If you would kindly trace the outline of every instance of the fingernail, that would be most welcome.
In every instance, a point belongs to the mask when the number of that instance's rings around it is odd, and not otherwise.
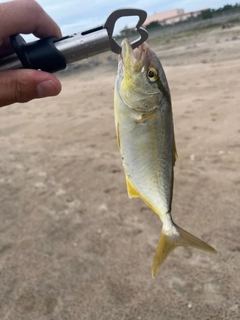
[[[40,82],[37,86],[37,93],[39,98],[42,98],[50,96],[54,96],[58,94],[59,93],[59,89],[55,83],[51,80],[45,80],[47,81]]]

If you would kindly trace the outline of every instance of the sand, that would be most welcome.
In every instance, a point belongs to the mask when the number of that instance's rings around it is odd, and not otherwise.
[[[94,68],[91,59],[71,75],[61,74],[63,89],[60,96],[6,107],[0,110],[0,320],[53,320],[78,319],[101,320],[218,319],[240,319],[239,301],[240,293],[240,246],[239,242],[240,216],[240,116],[239,108],[240,93],[240,26],[229,30],[215,30],[197,35],[187,36],[161,43],[153,40],[152,47],[158,54],[164,67],[171,89],[178,157],[176,165],[173,204],[173,217],[178,224],[218,249],[218,256],[190,248],[178,248],[172,252],[153,281],[151,274],[151,266],[161,227],[160,219],[139,199],[128,199],[121,159],[117,146],[113,113],[113,92],[117,65],[115,56],[110,54],[97,58],[101,63]]]

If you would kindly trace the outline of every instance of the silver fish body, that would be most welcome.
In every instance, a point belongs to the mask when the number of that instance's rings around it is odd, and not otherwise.
[[[173,221],[171,214],[171,207],[173,191],[173,168],[177,157],[176,152],[173,121],[170,92],[164,71],[158,58],[145,42],[133,51],[129,42],[126,38],[122,44],[122,55],[119,62],[117,80],[116,78],[114,105],[115,115],[115,121],[118,140],[118,145],[122,156],[122,160],[125,173],[129,197],[139,197],[148,204],[153,211],[158,214],[163,224],[163,228],[155,255],[152,270],[153,278],[157,270],[172,250],[178,245],[193,246],[213,253],[217,252],[212,247],[187,232],[176,225]]]

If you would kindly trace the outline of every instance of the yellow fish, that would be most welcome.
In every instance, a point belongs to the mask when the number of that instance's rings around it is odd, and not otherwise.
[[[122,43],[122,52],[120,56],[114,94],[114,108],[118,145],[121,153],[126,179],[128,194],[130,198],[139,197],[159,216],[163,224],[162,230],[152,265],[152,275],[154,279],[158,269],[173,249],[178,246],[190,246],[216,254],[216,250],[206,243],[181,228],[174,223],[171,212],[171,206],[173,190],[173,169],[177,156],[175,144],[170,92],[165,74],[158,58],[145,42],[133,51],[128,39],[124,39]]]

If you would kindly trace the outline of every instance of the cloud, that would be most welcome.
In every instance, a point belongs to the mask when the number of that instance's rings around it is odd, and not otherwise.
[[[38,0],[39,3],[60,26],[65,34],[65,31],[70,33],[82,31],[78,29],[73,29],[78,27],[84,30],[104,23],[111,12],[119,8],[127,8],[131,7],[140,8],[146,10],[149,15],[153,14],[155,12],[161,12],[176,8],[183,8],[186,12],[190,11],[194,11],[211,7],[212,8],[218,8],[227,3],[235,4],[235,1],[221,0],[212,0],[210,3],[209,0],[182,0],[170,2],[169,0],[137,0],[133,3],[129,3],[129,0],[117,0],[113,1],[105,0],[88,0],[79,2],[79,0],[72,0],[59,2],[59,0]],[[126,25],[123,23],[119,23],[118,30],[116,31],[120,31],[120,28]]]
[[[182,0],[169,2],[169,0],[137,0],[133,3],[128,0],[117,0],[113,1],[105,0],[87,0],[83,1],[75,0],[62,1],[56,0],[36,0],[44,9],[60,26],[64,35],[73,34],[71,33],[87,30],[93,27],[103,24],[106,20],[109,14],[116,9],[133,7],[142,9],[147,11],[149,16],[155,12],[161,12],[176,8],[181,8],[185,9],[185,12],[198,10],[208,8],[217,8],[221,7],[227,3],[231,4],[235,4],[236,0],[231,1],[225,0],[212,0],[211,2],[208,0]],[[120,19],[116,26],[116,32],[118,32],[126,26],[133,26],[136,20],[126,19]],[[5,0],[0,0],[0,3],[7,1]]]

